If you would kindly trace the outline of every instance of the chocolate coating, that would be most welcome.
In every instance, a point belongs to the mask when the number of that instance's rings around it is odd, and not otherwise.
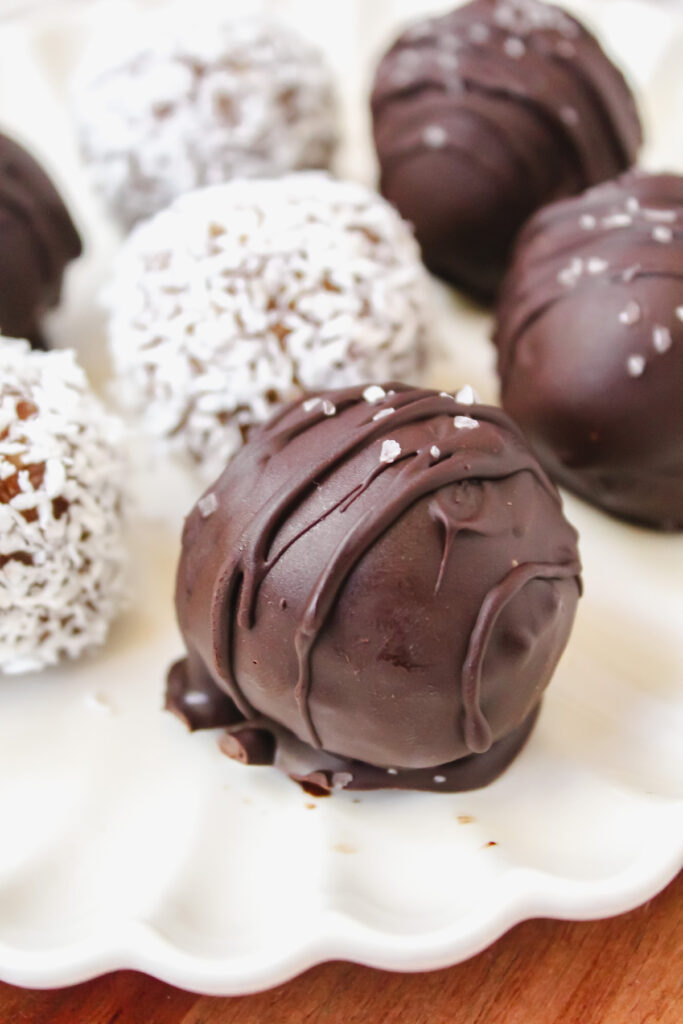
[[[503,405],[522,427],[548,472],[559,482],[614,515],[664,529],[683,529],[683,177],[670,174],[647,175],[631,172],[575,198],[555,204],[537,214],[522,233],[501,296],[496,334]]]
[[[81,254],[81,241],[63,202],[49,178],[29,153],[7,136],[0,134],[0,329],[5,336],[29,339],[36,348],[45,346],[39,325],[43,314],[59,302],[63,274],[67,264]]]
[[[501,772],[523,744],[570,631],[579,591],[576,534],[563,517],[559,497],[514,426],[500,409],[457,402],[452,396],[396,384],[329,392],[291,406],[256,433],[194,509],[186,523],[176,591],[177,613],[189,655],[170,672],[167,705],[195,726],[229,724],[231,736],[248,729],[247,742],[234,746],[243,760],[254,747],[262,759],[264,747],[252,734],[261,728],[275,737],[274,762],[295,778],[349,788],[461,789],[484,784]]]
[[[623,75],[609,60],[594,37],[576,20],[557,8],[531,0],[476,0],[442,17],[420,22],[401,35],[379,64],[371,100],[375,140],[381,171],[381,191],[413,225],[430,270],[486,301],[495,294],[507,264],[514,238],[528,217],[548,201],[571,195],[617,174],[633,164],[643,137],[637,111]]]

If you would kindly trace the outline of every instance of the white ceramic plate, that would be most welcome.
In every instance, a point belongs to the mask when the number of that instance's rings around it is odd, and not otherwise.
[[[477,952],[519,920],[534,916],[589,918],[621,912],[654,895],[683,865],[683,538],[651,534],[611,521],[572,499],[567,511],[582,533],[586,590],[571,643],[547,697],[539,724],[523,754],[495,785],[471,794],[344,794],[316,801],[271,768],[245,768],[218,754],[215,733],[189,735],[175,718],[161,712],[165,668],[181,650],[170,607],[179,521],[193,500],[193,482],[169,475],[149,489],[133,524],[133,601],[101,656],[56,671],[0,684],[0,977],[27,986],[60,986],[115,968],[137,968],[189,989],[234,995],[274,984],[323,959],[342,958],[402,971],[452,964]],[[91,248],[70,279],[68,303],[52,324],[59,343],[76,345],[94,378],[104,374],[95,289],[105,270],[114,235],[100,220],[75,156],[64,101],[65,70],[95,22],[92,5],[49,5],[28,19],[0,26],[0,120],[44,157],[76,210]],[[642,89],[654,141],[648,159],[683,169],[681,125],[672,115],[682,97],[683,26],[665,8],[627,0],[590,1],[590,12]],[[431,6],[421,0],[295,1],[270,5],[289,13],[325,44],[344,76],[349,140],[342,163],[347,172],[372,180],[362,100],[374,53],[403,18]],[[495,395],[487,321],[435,284],[438,329],[448,355],[436,377],[443,387],[471,381],[487,398]],[[124,3],[104,4],[97,18],[122,17]]]

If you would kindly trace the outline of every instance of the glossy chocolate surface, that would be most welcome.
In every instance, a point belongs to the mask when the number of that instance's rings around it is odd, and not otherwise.
[[[195,727],[230,725],[226,751],[246,761],[272,760],[298,780],[314,777],[349,788],[395,787],[456,789],[485,784],[502,770],[522,745],[571,629],[580,586],[575,532],[563,518],[558,494],[503,411],[434,392],[387,384],[322,393],[289,407],[252,437],[187,518],[177,584],[177,612],[189,655],[170,673],[167,705]],[[259,730],[276,738],[270,754]]]
[[[624,77],[605,54],[596,40],[578,21],[557,8],[531,0],[476,0],[445,15],[414,24],[397,40],[379,64],[371,100],[375,140],[381,171],[381,191],[414,226],[428,268],[485,301],[495,294],[507,264],[515,236],[529,216],[547,202],[573,194],[619,173],[634,163],[642,138],[637,111]]]
[[[663,529],[683,529],[683,176],[630,172],[577,198],[551,205],[534,217],[521,235],[500,299],[496,336],[503,405],[523,429],[546,469],[556,480],[612,514]]]
[[[49,178],[30,154],[10,138],[0,134],[0,330],[7,336],[29,339],[35,346],[43,347],[44,343],[40,324],[42,315],[59,302],[64,270],[69,262],[81,254],[81,241],[61,198]]]

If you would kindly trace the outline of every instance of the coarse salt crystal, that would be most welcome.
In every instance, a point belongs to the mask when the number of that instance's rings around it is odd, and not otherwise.
[[[201,497],[197,504],[198,509],[202,518],[209,518],[218,508],[218,500],[215,493],[212,492]]]
[[[442,775],[437,775],[433,776],[433,781],[438,784],[441,784],[446,782],[446,777]]]
[[[392,775],[396,775],[398,774],[398,770],[394,768],[389,768],[386,770],[388,774]]]
[[[479,426],[479,422],[471,417],[458,415],[454,419],[454,426],[459,429],[464,429],[468,430],[478,428]]]
[[[325,399],[322,403],[322,409],[325,416],[330,417],[335,415],[337,410],[335,404],[329,400]]]
[[[381,386],[375,385],[366,386],[362,396],[365,401],[371,404],[375,404],[386,397],[386,392]]]
[[[379,410],[372,418],[374,422],[382,419],[393,414],[396,410],[392,407]]]
[[[474,404],[479,402],[479,395],[470,385],[466,385],[458,391],[455,395],[456,402],[469,405]]]
[[[401,455],[401,448],[398,442],[394,440],[385,440],[382,444],[380,455],[380,463],[384,463],[387,464],[392,463]]]
[[[302,407],[305,412],[309,412],[316,408],[322,401],[320,397],[314,397],[303,401]]]
[[[641,317],[641,309],[639,305],[636,301],[630,301],[626,306],[619,314],[619,321],[624,324],[630,326],[638,323]]]
[[[503,47],[506,55],[514,59],[519,59],[525,55],[526,51],[526,46],[522,40],[516,37],[508,37],[505,41]]]
[[[662,354],[669,350],[672,344],[672,337],[671,332],[667,327],[660,325],[655,325],[652,334],[653,346],[658,353]]]
[[[447,134],[444,128],[439,125],[434,124],[426,126],[422,136],[424,144],[432,148],[441,148],[446,144],[447,138]]]
[[[430,449],[430,453],[434,458],[438,459],[441,455],[441,451],[438,446],[432,445]]]
[[[662,225],[657,225],[652,232],[652,238],[656,241],[663,244],[670,243],[673,239],[673,233],[670,227]]]
[[[644,371],[646,363],[645,358],[641,355],[634,354],[636,355],[630,355],[627,360],[627,370],[629,375],[633,377],[638,377],[642,375]]]
[[[587,265],[588,272],[593,275],[596,275],[601,273],[607,269],[609,265],[607,261],[598,257],[593,257],[588,260]]]

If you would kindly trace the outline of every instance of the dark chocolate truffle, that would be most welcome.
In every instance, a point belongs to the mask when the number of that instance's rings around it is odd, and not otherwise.
[[[44,342],[40,326],[41,317],[59,301],[64,270],[69,262],[81,254],[80,238],[65,206],[51,181],[35,160],[20,145],[0,133],[0,331],[3,335],[29,339],[34,346],[43,347]]]
[[[381,191],[414,226],[429,269],[482,299],[490,299],[498,288],[515,236],[529,216],[547,202],[575,194],[632,166],[643,138],[634,100],[620,71],[610,61],[594,38],[580,23],[560,9],[532,0],[476,0],[442,17],[417,23],[399,38],[379,65],[372,98],[375,141],[381,168]]]
[[[547,470],[556,480],[614,515],[664,529],[683,529],[683,177],[670,174],[647,175],[632,171],[579,197],[553,204],[534,216],[521,235],[501,295],[495,339],[499,349],[499,368],[504,408],[519,422]]]
[[[522,746],[534,722],[541,697],[569,636],[581,584],[575,532],[563,517],[559,496],[503,410],[471,403],[471,388],[459,396],[387,384],[325,392],[292,405],[255,433],[193,510],[186,523],[177,583],[177,612],[189,655],[171,670],[166,704],[192,726],[231,725],[222,749],[246,762],[270,762],[316,790],[386,788],[461,790],[487,784],[505,768]]]

